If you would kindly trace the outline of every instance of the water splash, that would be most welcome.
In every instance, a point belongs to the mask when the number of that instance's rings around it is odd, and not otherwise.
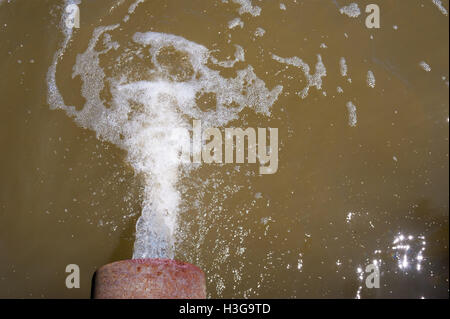
[[[271,90],[267,89],[265,83],[255,75],[251,65],[236,71],[236,78],[224,78],[216,68],[232,68],[237,61],[244,62],[244,50],[236,45],[235,61],[217,61],[206,47],[176,35],[155,32],[137,33],[122,44],[116,34],[125,32],[119,26],[123,21],[118,24],[96,27],[85,52],[78,54],[71,77],[80,77],[82,81],[81,94],[86,101],[82,109],[66,105],[56,83],[56,69],[71,39],[72,30],[64,30],[65,37],[60,48],[56,53],[47,74],[48,90],[48,102],[52,109],[63,109],[79,126],[95,131],[98,138],[111,143],[127,151],[126,159],[132,166],[137,174],[143,176],[145,184],[141,215],[136,226],[136,237],[133,258],[173,258],[175,234],[177,227],[177,217],[181,196],[177,186],[183,165],[180,151],[191,148],[190,141],[180,134],[190,128],[191,119],[200,119],[204,127],[213,126],[222,126],[238,117],[239,112],[246,107],[252,108],[255,112],[270,116],[270,109],[282,90],[282,86],[277,86]],[[199,98],[210,96],[212,106],[204,110],[198,106]],[[139,9],[141,1],[136,1],[132,11]],[[209,63],[216,65],[214,70],[208,67]]]

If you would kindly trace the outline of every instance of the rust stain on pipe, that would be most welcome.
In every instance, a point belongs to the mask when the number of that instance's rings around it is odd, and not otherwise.
[[[136,259],[115,262],[104,266],[97,270],[93,284],[93,298],[98,299],[202,299],[206,298],[206,287],[205,276],[202,270],[195,266],[190,264],[167,259]]]

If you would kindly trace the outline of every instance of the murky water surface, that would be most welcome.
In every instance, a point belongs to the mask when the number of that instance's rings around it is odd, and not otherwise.
[[[206,272],[209,297],[284,298],[448,298],[449,126],[449,39],[448,1],[380,1],[381,29],[367,29],[365,6],[376,1],[337,1],[289,0],[278,1],[218,0],[82,0],[0,0],[0,298],[89,298],[93,271],[105,263],[133,257],[171,257],[200,266]],[[279,137],[278,171],[274,174],[259,175],[259,164],[182,164],[178,152],[185,144],[174,128],[192,128],[192,120],[201,120],[204,127],[277,128]],[[65,288],[65,266],[76,263],[81,268],[81,289]],[[372,263],[380,273],[380,289],[367,289],[365,268]],[[72,27],[67,5],[79,5],[80,28]]]

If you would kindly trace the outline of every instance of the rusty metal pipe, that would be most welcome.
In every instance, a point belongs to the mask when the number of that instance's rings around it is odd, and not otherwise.
[[[202,270],[195,266],[190,264],[168,259],[135,259],[120,261],[105,265],[98,269],[94,276],[92,297],[96,299],[202,299],[206,298],[206,289],[205,276]]]

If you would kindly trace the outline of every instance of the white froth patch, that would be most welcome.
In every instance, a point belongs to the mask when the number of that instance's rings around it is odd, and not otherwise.
[[[58,63],[60,58],[64,55],[66,48],[71,39],[73,33],[73,29],[68,27],[66,23],[70,13],[69,13],[64,10],[59,25],[62,30],[64,35],[60,48],[56,51],[53,57],[52,62],[47,72],[46,80],[47,80],[48,91],[48,95],[47,99],[51,109],[60,108],[58,107],[64,106],[64,102],[62,96],[61,96],[56,84],[56,67]],[[71,4],[79,4],[81,0],[64,0],[65,7]]]
[[[240,62],[244,62],[245,60],[245,53],[244,49],[240,46],[239,45],[235,45],[236,50],[234,55],[235,59],[234,60],[220,61],[219,61],[215,58],[211,56],[210,59],[213,63],[222,67],[226,68],[230,68],[234,67],[235,63]]]
[[[367,74],[367,80],[366,78],[367,84],[370,88],[375,88],[376,81],[375,78],[374,74],[370,69]]]
[[[348,68],[346,63],[346,59],[343,57],[341,57],[340,60],[339,65],[340,63],[340,72],[342,77],[346,77],[347,76]]]
[[[227,79],[220,76],[220,72],[209,69],[206,65],[209,60],[220,66],[229,67],[233,64],[225,61],[221,62],[212,57],[208,49],[202,46],[175,35],[151,32],[146,33],[136,33],[133,38],[135,42],[146,46],[150,45],[150,52],[154,58],[152,60],[155,65],[159,65],[155,57],[162,48],[172,46],[179,51],[187,53],[190,58],[190,62],[197,76],[188,82],[191,87],[200,93],[205,93],[210,92],[215,94],[217,102],[216,110],[205,113],[200,111],[196,106],[195,101],[179,106],[185,114],[213,125],[220,126],[237,117],[237,113],[243,108],[247,106],[254,108],[256,112],[258,112],[269,115],[271,106],[276,100],[282,90],[282,86],[277,86],[271,91],[267,90],[263,81],[256,77],[251,66],[249,66],[245,69],[236,71],[237,77],[234,79]],[[235,61],[244,61],[244,51],[241,46],[236,46]],[[240,106],[232,108],[233,112],[226,106],[233,102]],[[246,91],[245,96],[240,92]]]
[[[349,126],[354,127],[356,127],[357,123],[357,116],[356,111],[357,109],[355,105],[350,101],[346,103],[346,105],[348,112],[348,122]]]
[[[243,47],[236,46],[235,59],[230,61],[216,61],[206,47],[174,35],[154,32],[136,33],[133,37],[133,50],[119,45],[108,32],[117,29],[118,25],[95,28],[86,51],[77,56],[72,76],[80,76],[82,81],[82,95],[87,101],[81,110],[65,105],[56,83],[56,67],[69,41],[63,41],[63,47],[57,52],[48,72],[48,101],[52,109],[61,108],[82,127],[94,130],[100,139],[110,142],[127,151],[127,160],[133,167],[136,173],[144,177],[145,185],[142,213],[136,227],[136,239],[133,258],[173,258],[174,241],[181,195],[177,187],[181,168],[185,163],[181,157],[182,150],[190,148],[190,139],[183,134],[192,127],[189,118],[201,120],[204,127],[221,126],[239,117],[238,113],[248,106],[258,113],[270,116],[270,109],[282,91],[282,86],[277,86],[271,90],[267,89],[265,83],[256,76],[251,66],[236,71],[236,78],[223,78],[219,71],[210,69],[206,63],[211,62],[219,67],[232,67],[236,62],[245,60]],[[132,61],[136,57],[141,57],[144,51],[148,51],[151,62],[147,69],[139,67],[138,74],[158,74],[153,78],[138,81],[127,77],[131,70],[125,68],[113,77],[108,77],[100,65],[109,52],[120,53],[116,67],[123,61]],[[177,70],[182,69],[182,77],[172,74],[170,66],[158,59],[165,49],[174,50],[185,57],[182,65],[175,65]],[[197,106],[198,94],[212,94],[215,98],[215,108],[204,111]],[[108,109],[100,93],[108,86],[111,99]],[[102,51],[96,51],[98,41],[102,41]],[[133,64],[128,63],[130,69]]]
[[[286,10],[286,5],[284,3],[280,3],[280,4],[279,8],[280,6],[280,10]]]
[[[253,16],[259,16],[261,12],[261,8],[258,6],[253,6],[251,0],[231,0],[235,3],[241,6],[240,7],[237,12],[241,15],[247,13],[251,14]]]
[[[342,88],[343,87],[338,86],[337,89],[337,93],[342,94],[344,92]]]
[[[432,70],[428,63],[424,62],[426,61],[421,61],[419,64],[421,68],[427,72],[430,72]]]
[[[146,0],[137,0],[133,3],[132,3],[128,9],[128,13],[123,19],[124,22],[126,22],[130,19],[130,15],[132,15],[135,11],[138,6]]]
[[[243,21],[240,18],[236,18],[228,22],[228,27],[229,29],[233,29],[239,26],[241,29],[245,26],[244,25]]]
[[[442,14],[446,16],[448,15],[448,11],[447,10],[443,5],[441,0],[432,0],[433,4],[437,7]]]
[[[75,10],[69,10],[69,7],[69,6],[74,5],[79,5],[81,2],[81,0],[65,0],[64,3],[64,8],[65,8],[63,16],[64,16],[64,20],[61,22],[63,23],[63,27],[67,36],[67,32],[72,32],[72,29],[74,25],[74,22],[72,27],[68,27],[68,25],[67,21],[75,22],[76,17],[80,13]],[[72,8],[70,8],[70,9],[74,9]]]
[[[357,18],[361,13],[357,3],[351,3],[350,5],[346,6],[340,8],[340,13],[343,14],[347,15],[349,17],[353,18]]]
[[[298,57],[283,58],[276,55],[272,53],[272,59],[280,63],[289,65],[294,66],[301,69],[305,76],[308,82],[305,88],[297,94],[303,99],[308,96],[309,90],[312,87],[316,87],[317,91],[322,89],[322,77],[325,77],[327,75],[325,65],[323,64],[321,55],[319,53],[317,56],[318,61],[315,66],[315,73],[310,75],[310,68],[308,64]]]
[[[259,27],[255,30],[254,36],[255,35],[256,37],[260,37],[264,36],[265,32],[266,32],[263,28]]]
[[[133,14],[138,6],[146,0],[137,0],[132,4],[131,4],[128,10],[128,12],[129,14]]]
[[[449,82],[446,76],[442,76],[441,78],[444,83],[445,83],[448,88],[449,86]]]

